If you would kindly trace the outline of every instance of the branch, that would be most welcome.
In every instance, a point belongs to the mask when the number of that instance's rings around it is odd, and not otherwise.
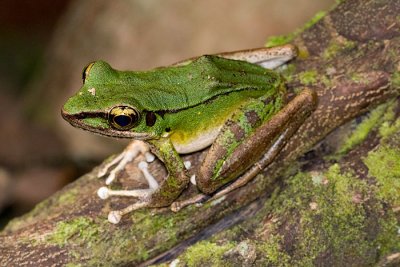
[[[103,181],[96,178],[97,169],[79,179],[37,206],[34,210],[22,217],[12,221],[0,235],[0,265],[46,265],[72,263],[86,265],[135,265],[156,257],[188,240],[194,242],[200,239],[199,233],[210,235],[232,225],[228,221],[239,222],[245,220],[242,224],[243,232],[229,236],[225,230],[218,236],[231,241],[221,250],[216,244],[208,242],[212,252],[224,251],[218,255],[228,261],[240,260],[239,237],[254,238],[254,242],[247,242],[249,252],[243,261],[262,264],[287,263],[310,263],[323,266],[339,260],[350,265],[356,264],[353,260],[365,258],[365,262],[370,263],[371,258],[376,261],[394,253],[396,246],[383,242],[385,234],[389,235],[396,222],[393,211],[399,203],[397,198],[386,192],[384,197],[379,197],[381,190],[373,190],[380,174],[372,173],[372,167],[361,157],[377,145],[374,151],[395,150],[395,143],[399,138],[399,128],[391,128],[383,144],[382,137],[376,129],[360,140],[356,148],[350,145],[344,151],[351,151],[345,156],[339,154],[336,165],[325,159],[337,150],[337,141],[344,138],[343,131],[324,139],[333,130],[380,104],[395,98],[398,94],[400,79],[399,69],[400,35],[399,25],[400,3],[394,0],[354,0],[343,2],[321,19],[296,36],[292,42],[300,48],[300,57],[291,64],[285,72],[288,79],[288,88],[292,92],[308,86],[317,92],[319,100],[318,107],[278,156],[274,163],[247,185],[220,199],[198,206],[190,206],[177,213],[171,212],[168,208],[140,210],[124,217],[119,225],[111,225],[106,219],[109,209],[119,209],[131,204],[130,200],[119,198],[103,201],[96,196],[95,191],[103,185]],[[356,255],[350,252],[359,244],[350,239],[360,235],[371,242],[361,244],[368,249],[371,243],[385,245],[372,251],[367,249]],[[399,109],[397,102],[391,102],[391,106],[380,107],[395,126]],[[165,177],[166,173],[161,163],[157,162],[149,168],[158,177]],[[310,252],[310,257],[302,257],[295,253],[316,244],[323,244]],[[185,157],[193,163],[195,169],[201,162],[202,152]],[[141,183],[124,178],[120,181],[123,187],[137,187]],[[125,170],[138,176],[142,173],[136,169],[139,158]],[[191,187],[181,196],[182,200],[195,193],[196,189]],[[349,234],[352,230],[356,235],[343,236],[333,242],[329,237]],[[320,145],[300,160],[301,156],[312,149],[320,141]],[[192,260],[190,250],[181,259]],[[370,225],[378,227],[377,231],[367,230]],[[342,198],[336,201],[328,198],[338,195]],[[317,189],[312,187],[314,181],[322,186]],[[306,191],[306,184],[313,190],[322,193]],[[340,257],[341,246],[348,245]],[[388,160],[392,167],[399,163]],[[203,243],[191,247],[199,249]],[[347,177],[343,185],[341,177]],[[345,193],[352,191],[351,198]],[[342,210],[343,202],[348,209]],[[203,260],[208,260],[207,255],[203,255]],[[351,224],[348,229],[341,226]],[[304,172],[300,172],[300,162]]]

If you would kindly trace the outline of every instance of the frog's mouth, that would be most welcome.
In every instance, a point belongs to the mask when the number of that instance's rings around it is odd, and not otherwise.
[[[61,112],[62,117],[73,126],[84,130],[92,132],[99,135],[117,138],[127,138],[141,140],[145,140],[152,139],[155,137],[151,134],[147,133],[140,133],[129,130],[118,130],[111,127],[108,123],[107,113],[97,112],[83,112],[75,114],[71,114],[62,109]]]

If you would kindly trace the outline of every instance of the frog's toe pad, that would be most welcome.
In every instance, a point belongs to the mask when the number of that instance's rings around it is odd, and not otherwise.
[[[153,155],[151,152],[145,152],[144,156],[145,156],[147,162],[149,162],[149,163],[154,161],[155,159],[154,153]]]
[[[141,201],[139,202],[138,202],[126,207],[126,208],[119,210],[111,211],[108,216],[108,220],[110,223],[117,224],[119,223],[122,217],[123,216],[135,210],[137,210],[143,208],[148,207],[150,202],[145,201]]]
[[[122,216],[119,211],[111,211],[108,215],[108,220],[110,223],[117,224],[119,223],[122,217]]]
[[[106,187],[102,187],[98,189],[97,194],[99,197],[99,198],[103,199],[107,199],[110,195],[109,193],[109,189]]]

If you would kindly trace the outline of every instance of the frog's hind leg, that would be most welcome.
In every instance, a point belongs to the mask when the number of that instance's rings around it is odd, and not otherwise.
[[[276,141],[268,150],[259,161],[252,166],[252,167],[236,180],[222,189],[218,191],[213,195],[209,195],[200,193],[188,199],[180,201],[175,201],[171,206],[171,211],[177,212],[183,208],[190,205],[198,204],[221,197],[245,185],[257,175],[261,171],[269,165],[279,152],[284,144],[284,142],[293,132],[297,128],[288,128],[278,137]]]
[[[298,53],[297,48],[293,45],[287,44],[282,46],[270,47],[264,47],[252,49],[228,52],[217,54],[215,55],[230,59],[246,61],[250,63],[256,64],[268,69],[275,69],[283,65],[290,60],[296,57]]]
[[[221,187],[243,175],[244,178],[235,183],[234,189],[243,185],[249,181],[258,173],[270,164],[289,139],[296,131],[316,106],[316,96],[313,90],[305,89],[276,113],[263,122],[247,135],[243,134],[246,124],[239,124],[235,121],[228,122],[221,131],[221,133],[214,142],[200,167],[196,181],[198,188],[203,192],[207,194],[212,194],[217,191]],[[252,118],[245,108],[244,115],[248,114],[248,118]]]
[[[225,160],[220,169],[225,169],[225,172],[211,178],[211,173],[208,172],[210,165],[217,162],[215,155],[220,155],[221,151],[210,149],[211,153],[207,155],[204,161],[209,162],[200,166],[207,167],[204,172],[200,170],[199,174],[196,178],[196,183],[200,190],[207,194],[198,194],[191,198],[181,201],[174,202],[171,206],[172,211],[178,211],[188,205],[199,203],[218,198],[246,184],[256,176],[260,172],[270,165],[286,143],[287,140],[293,135],[315,107],[316,101],[316,96],[314,92],[308,89],[305,89],[280,111],[272,117],[270,121],[257,129],[259,131],[266,132],[262,134],[251,135],[239,144],[231,155],[231,160]],[[275,136],[269,145],[260,151],[266,151],[265,153],[261,153],[259,158],[247,168],[245,162],[249,155],[241,152],[250,151],[250,156],[254,156],[256,150],[255,147],[260,146],[268,140],[271,133]],[[240,177],[219,191],[215,191],[227,181],[232,180],[228,177]],[[241,173],[234,172],[236,169],[244,171]],[[272,133],[277,130],[277,135]]]
[[[119,223],[123,215],[127,214],[135,210],[136,210],[147,207],[149,206],[149,202],[137,202],[123,209],[119,210],[111,211],[108,215],[108,220],[110,223],[117,224]]]
[[[294,45],[288,44],[280,46],[272,47],[265,47],[250,49],[228,52],[214,54],[214,55],[229,59],[246,61],[250,63],[256,64],[268,69],[276,69],[297,56],[298,52],[297,48]],[[194,57],[186,60],[175,63],[176,66],[184,65],[188,64],[198,57]]]

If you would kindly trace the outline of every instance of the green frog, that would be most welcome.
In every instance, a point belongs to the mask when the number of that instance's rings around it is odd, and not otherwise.
[[[315,93],[307,88],[288,100],[284,79],[275,69],[280,67],[296,56],[297,50],[292,44],[277,47],[252,49],[212,55],[206,55],[183,61],[167,67],[161,67],[146,71],[117,71],[104,61],[97,61],[89,64],[83,71],[83,87],[65,103],[62,109],[62,117],[76,127],[102,135],[135,140],[125,150],[103,169],[99,176],[103,175],[113,165],[118,164],[106,180],[107,185],[111,184],[118,171],[122,170],[127,163],[142,153],[151,162],[153,153],[163,162],[169,174],[160,184],[148,171],[146,161],[139,164],[149,185],[149,189],[123,190],[112,190],[107,187],[101,187],[97,193],[103,199],[113,196],[123,196],[138,197],[138,201],[122,210],[110,211],[108,218],[111,223],[118,223],[123,215],[139,208],[173,206],[176,211],[180,206],[175,202],[190,181],[187,168],[180,155],[198,151],[210,147],[203,161],[196,170],[193,182],[203,194],[198,199],[215,194],[222,195],[245,184],[272,162],[275,157],[294,133],[315,108],[317,100]]]

